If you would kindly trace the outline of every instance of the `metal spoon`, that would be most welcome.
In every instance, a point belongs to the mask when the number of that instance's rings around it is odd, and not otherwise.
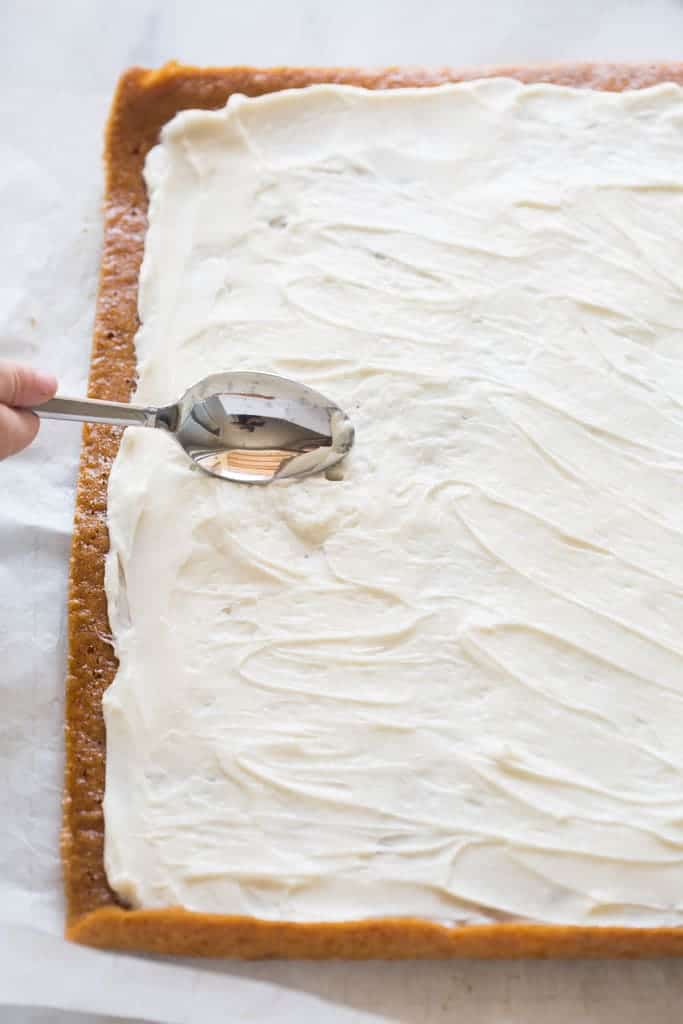
[[[335,404],[309,387],[272,374],[249,372],[230,372],[211,375],[187,390],[177,403],[156,408],[90,399],[55,398],[31,410],[42,418],[75,420],[119,425],[161,428],[170,433],[194,462],[204,471],[223,479],[251,483],[268,483],[274,480],[306,476],[331,468],[345,456],[354,444],[354,429],[346,414]]]

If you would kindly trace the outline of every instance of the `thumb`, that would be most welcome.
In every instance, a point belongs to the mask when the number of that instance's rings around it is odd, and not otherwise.
[[[55,395],[57,382],[53,376],[44,374],[31,368],[12,363],[0,363],[0,405],[16,407],[38,404],[46,401]]]

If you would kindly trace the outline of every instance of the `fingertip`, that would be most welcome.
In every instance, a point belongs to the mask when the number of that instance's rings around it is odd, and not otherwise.
[[[38,371],[34,371],[35,377],[35,385],[41,397],[47,400],[53,397],[56,393],[58,386],[56,376]]]
[[[13,407],[20,407],[40,404],[53,397],[57,389],[57,381],[54,376],[23,365],[3,362],[0,366],[0,403]]]

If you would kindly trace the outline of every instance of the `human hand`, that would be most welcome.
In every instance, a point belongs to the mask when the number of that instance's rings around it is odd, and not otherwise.
[[[18,364],[0,362],[0,459],[16,453],[28,446],[34,440],[39,428],[39,418],[33,413],[20,407],[40,404],[53,397],[57,389],[57,380],[52,376]]]

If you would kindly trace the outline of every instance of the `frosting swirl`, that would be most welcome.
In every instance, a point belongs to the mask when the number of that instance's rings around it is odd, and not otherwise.
[[[514,918],[563,923],[681,925],[680,884],[683,868],[683,334],[681,308],[683,192],[679,168],[683,95],[675,85],[616,95],[490,80],[448,87],[378,93],[331,85],[231,102],[223,112],[183,112],[168,125],[147,163],[150,221],[140,287],[139,400],[164,402],[207,373],[246,368],[282,373],[328,393],[352,416],[358,439],[338,481],[314,478],[262,488],[227,485],[193,472],[180,451],[154,432],[127,431],[111,476],[106,587],[120,669],[107,695],[106,865],[111,885],[134,905],[184,907],[302,921],[411,915],[454,923]]]

